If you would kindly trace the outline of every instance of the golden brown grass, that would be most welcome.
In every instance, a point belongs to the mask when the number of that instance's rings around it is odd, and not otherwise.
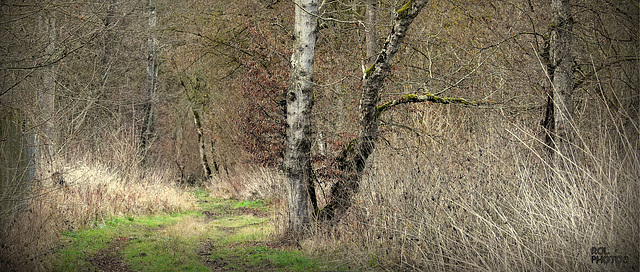
[[[205,185],[211,196],[218,198],[227,198],[232,197],[238,199],[259,199],[268,200],[275,197],[281,197],[285,189],[285,185],[281,173],[264,167],[247,165],[243,165],[231,171],[234,174],[225,174],[221,173],[214,176]]]
[[[64,175],[68,185],[65,189],[55,185],[48,178],[32,186],[30,197],[21,201],[22,205],[4,213],[2,217],[0,239],[2,246],[0,250],[0,270],[18,269],[24,271],[33,271],[46,270],[49,264],[47,260],[59,244],[60,235],[65,231],[88,227],[100,226],[108,218],[113,216],[134,215],[176,212],[194,208],[195,200],[182,189],[168,182],[169,175],[161,172],[136,170],[128,172],[129,178],[127,183],[121,172],[96,164],[80,164],[64,168]]]

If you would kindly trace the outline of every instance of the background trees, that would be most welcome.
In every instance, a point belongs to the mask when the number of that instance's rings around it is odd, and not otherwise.
[[[328,240],[350,237],[365,244],[352,252],[368,252],[390,261],[385,265],[416,265],[427,268],[530,268],[545,264],[552,268],[589,266],[583,256],[598,239],[618,246],[623,251],[637,241],[637,176],[640,109],[638,57],[638,6],[632,1],[554,1],[550,3],[523,0],[507,2],[446,0],[397,2],[348,0],[318,2],[317,27],[312,84],[303,93],[315,106],[306,110],[312,122],[302,126],[307,134],[301,146],[290,142],[292,148],[304,147],[300,159],[285,157],[286,93],[294,88],[290,62],[296,38],[294,27],[296,5],[290,1],[49,1],[6,1],[2,3],[1,31],[0,104],[2,112],[3,183],[26,187],[34,177],[46,183],[53,171],[63,170],[77,160],[96,160],[129,174],[136,167],[172,169],[172,179],[202,179],[217,173],[233,175],[260,166],[277,177],[299,162],[305,171],[300,196],[313,184],[319,210],[336,204],[344,197],[331,190],[354,180],[347,170],[357,173],[360,187],[345,198],[353,201],[344,207]],[[385,38],[409,12],[423,4],[423,10],[402,33],[404,45],[381,57],[385,65],[374,64],[373,53],[385,49]],[[450,98],[489,102],[472,107],[463,103],[439,105]],[[557,242],[550,253],[538,237]],[[3,199],[10,199],[14,191],[2,189]],[[571,172],[563,178],[549,179],[558,172]],[[563,154],[550,161],[549,150]],[[520,200],[511,206],[504,204],[506,198]],[[499,248],[511,249],[503,260]],[[580,233],[565,232],[561,229],[583,229]],[[389,244],[389,251],[373,250]],[[552,255],[552,260],[530,257]],[[371,90],[363,101],[362,90]],[[416,252],[410,258],[402,252]],[[124,174],[132,182],[137,177]]]

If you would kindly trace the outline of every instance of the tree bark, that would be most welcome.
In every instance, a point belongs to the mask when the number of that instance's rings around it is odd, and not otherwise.
[[[377,40],[378,36],[376,28],[377,22],[377,14],[378,0],[366,0],[366,20],[365,24],[367,29],[365,33],[366,45],[366,65],[369,66],[373,63],[375,55],[378,51],[377,44]]]
[[[212,173],[208,161],[206,154],[204,137],[200,115],[196,109],[191,109],[193,116],[195,125],[198,136],[198,144],[201,161],[203,168],[204,178],[210,178]]]
[[[42,32],[46,37],[47,46],[45,48],[44,63],[51,63],[43,68],[42,75],[42,87],[38,90],[37,99],[39,110],[38,124],[41,124],[37,138],[37,150],[39,162],[37,164],[39,175],[50,174],[56,170],[52,169],[54,161],[56,137],[54,121],[55,121],[55,100],[56,88],[57,64],[51,62],[55,58],[56,42],[56,19],[50,14],[40,17],[40,28]]]
[[[148,11],[149,15],[148,29],[149,33],[148,37],[147,68],[147,88],[144,109],[144,113],[145,115],[142,128],[141,141],[142,160],[145,161],[146,155],[151,143],[154,133],[154,102],[157,86],[158,64],[158,56],[157,58],[158,44],[156,34],[156,26],[157,22],[156,9],[156,0],[149,0]]]
[[[379,101],[379,93],[384,85],[384,81],[389,73],[392,59],[397,52],[412,22],[429,0],[410,0],[399,9],[394,20],[394,25],[375,61],[365,72],[363,80],[363,94],[361,100],[361,119],[360,124],[361,130],[357,139],[346,147],[342,155],[344,174],[341,180],[334,185],[331,191],[331,200],[323,209],[320,215],[322,219],[327,220],[332,218],[338,213],[344,213],[351,205],[351,198],[358,192],[361,178],[368,158],[374,150],[378,135],[379,115],[377,105]]]
[[[189,105],[189,109],[192,114],[197,134],[197,142],[199,150],[201,164],[203,168],[203,174],[205,179],[211,177],[212,173],[206,154],[206,147],[203,127],[202,126],[202,117],[198,109],[202,109],[202,112],[207,112],[206,108],[209,101],[206,92],[206,82],[197,76],[191,77],[186,74],[180,77],[180,84],[184,87]],[[216,174],[217,172],[217,165],[216,167]]]
[[[7,214],[15,208],[22,206],[26,206],[25,200],[28,200],[31,192],[31,187],[35,178],[35,149],[34,143],[35,135],[29,125],[26,117],[20,111],[3,109],[0,113],[0,150],[3,150],[0,154],[0,204],[0,214]]]
[[[562,171],[566,171],[575,159],[572,152],[573,134],[574,130],[572,126],[573,116],[573,103],[572,98],[574,82],[572,69],[573,63],[573,59],[571,54],[572,42],[572,33],[573,20],[570,11],[569,4],[569,0],[552,0],[552,10],[554,18],[551,29],[550,38],[550,61],[553,68],[552,81],[552,85],[553,93],[552,97],[554,106],[553,111],[555,127],[554,132],[555,136],[553,140],[556,151],[554,163]]]
[[[313,62],[317,31],[318,0],[295,0],[295,21],[294,30],[295,40],[294,51],[291,58],[291,85],[286,95],[287,103],[287,113],[286,120],[287,126],[286,145],[284,161],[284,170],[288,184],[289,194],[288,200],[289,208],[289,230],[292,234],[301,235],[308,230],[311,222],[309,202],[310,192],[314,190],[310,157],[312,132],[311,125],[311,113],[313,105]]]

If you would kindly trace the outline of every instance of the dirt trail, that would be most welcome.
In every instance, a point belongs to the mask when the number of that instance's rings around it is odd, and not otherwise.
[[[281,242],[268,239],[273,228],[270,222],[270,206],[260,201],[244,201],[216,199],[201,196],[199,202],[201,215],[179,217],[171,223],[161,224],[151,227],[133,223],[127,230],[127,234],[120,234],[108,242],[109,246],[83,259],[99,271],[131,271],[143,269],[177,270],[186,269],[171,264],[182,262],[186,259],[194,263],[199,263],[200,269],[193,270],[226,271],[313,271],[315,264],[309,259]],[[165,262],[169,264],[161,268],[155,263]],[[163,250],[151,249],[159,246],[167,247]],[[145,247],[139,246],[145,243]]]
[[[96,254],[90,257],[88,261],[95,267],[98,268],[98,271],[108,272],[123,271],[129,271],[129,266],[124,262],[123,258],[119,254],[121,250],[125,247],[130,238],[122,237],[117,239],[112,240],[108,248],[100,251]]]

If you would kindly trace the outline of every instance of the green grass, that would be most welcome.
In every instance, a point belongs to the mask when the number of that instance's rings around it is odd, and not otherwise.
[[[236,247],[224,248],[218,250],[211,256],[212,263],[225,264],[220,267],[227,271],[319,271],[319,264],[314,260],[305,256],[301,253],[297,251],[288,251],[277,249],[271,249],[264,246],[234,246]]]
[[[208,271],[213,268],[228,271],[314,271],[321,267],[317,261],[300,252],[266,247],[273,228],[269,217],[257,216],[252,211],[264,213],[270,209],[269,205],[263,201],[240,201],[232,199],[211,199],[206,191],[199,190],[194,192],[199,204],[198,210],[175,214],[134,217],[119,217],[108,220],[94,228],[62,234],[67,244],[56,253],[54,271],[95,271],[100,269],[91,263],[98,256],[107,256],[126,264],[131,271]]]
[[[235,204],[235,207],[238,208],[265,208],[265,203],[261,200],[257,200],[253,201],[242,201]]]
[[[167,236],[159,235],[158,230],[168,226],[173,225],[180,221],[201,216],[198,212],[193,211],[184,213],[155,216],[131,217],[120,217],[111,219],[97,227],[76,232],[68,232],[63,235],[69,243],[58,252],[56,265],[54,271],[89,271],[96,270],[88,260],[102,250],[106,250],[116,241],[123,241],[124,249],[118,254],[133,270],[146,271],[155,271],[164,270],[164,267],[173,267],[178,270],[183,270],[193,267],[200,267],[204,271],[208,270],[194,258],[187,253],[194,244],[186,241],[179,241],[171,242],[176,238]],[[141,257],[141,252],[145,252],[146,257]],[[189,258],[193,261],[184,261]],[[138,265],[146,263],[149,265]]]

